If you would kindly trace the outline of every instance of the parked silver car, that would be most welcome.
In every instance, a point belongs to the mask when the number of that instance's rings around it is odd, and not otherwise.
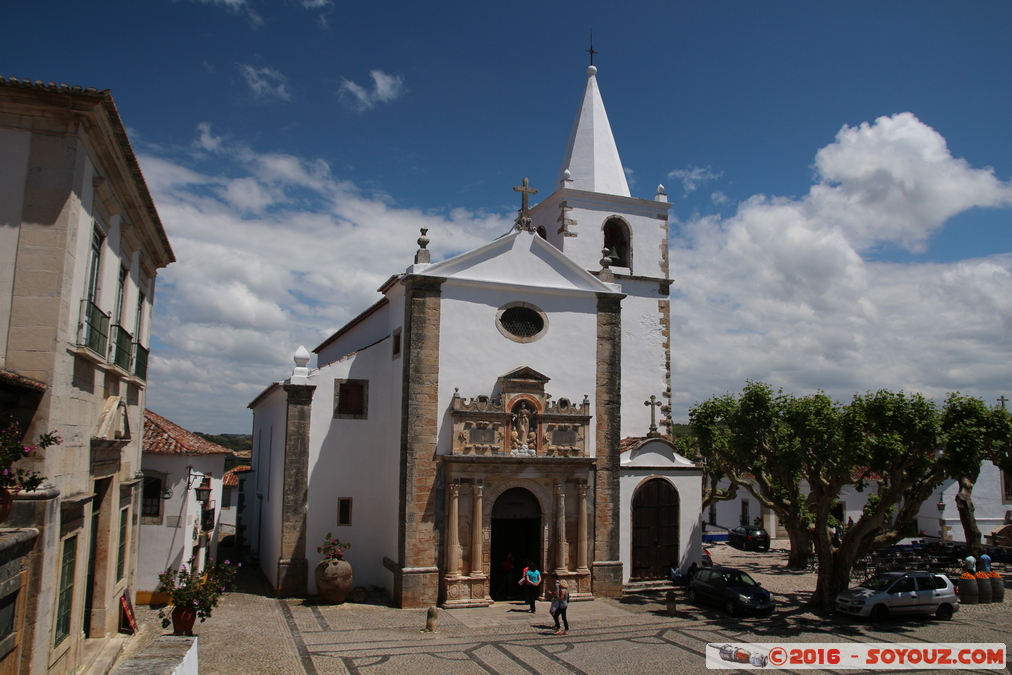
[[[893,615],[933,615],[942,620],[948,620],[959,607],[959,602],[954,585],[948,577],[941,574],[916,571],[899,571],[879,574],[838,595],[836,601],[837,611],[853,616],[869,617],[874,621],[882,621]]]

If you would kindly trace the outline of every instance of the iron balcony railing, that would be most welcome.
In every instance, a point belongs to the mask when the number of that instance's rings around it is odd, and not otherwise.
[[[147,375],[149,353],[148,349],[144,347],[139,343],[134,343],[134,360],[133,375],[142,380],[146,381]]]
[[[80,332],[78,343],[99,355],[105,356],[108,344],[108,338],[110,322],[110,316],[102,311],[99,307],[88,299],[82,300]]]
[[[112,347],[112,363],[126,372],[130,372],[130,367],[132,355],[133,336],[120,325],[114,325],[114,343]]]

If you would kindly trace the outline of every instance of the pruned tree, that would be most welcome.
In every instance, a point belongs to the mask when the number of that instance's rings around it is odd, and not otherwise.
[[[1010,452],[1012,448],[1012,417],[1006,409],[997,406],[990,408],[980,399],[964,396],[957,392],[948,395],[942,418],[942,429],[946,436],[946,446],[944,455],[949,474],[959,486],[955,501],[969,551],[975,558],[981,554],[981,533],[976,521],[972,493],[979,476],[983,460],[989,460],[1001,469],[1007,470],[1012,463]]]

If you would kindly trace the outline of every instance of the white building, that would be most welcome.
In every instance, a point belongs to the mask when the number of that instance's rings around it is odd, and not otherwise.
[[[650,200],[631,197],[592,66],[556,188],[544,201],[529,210],[526,179],[516,229],[493,242],[445,261],[431,264],[424,230],[414,264],[379,288],[380,300],[316,348],[318,368],[307,369],[311,354],[300,347],[290,379],[271,385],[252,402],[256,498],[249,511],[260,521],[250,539],[267,577],[282,596],[315,592],[310,570],[321,557],[312,553],[328,532],[353,545],[345,557],[353,563],[356,584],[384,586],[402,607],[488,605],[515,581],[502,571],[501,561],[512,555],[517,575],[525,558],[568,579],[575,598],[616,595],[635,568],[641,578],[663,577],[670,562],[698,557],[699,470],[657,438],[622,457],[622,438],[646,436],[669,401],[668,203],[661,187]],[[634,547],[629,537],[634,511],[652,510],[666,519],[643,537],[665,538],[663,547]],[[650,502],[663,492],[665,504]]]
[[[170,567],[178,569],[194,557],[196,569],[202,569],[206,560],[216,558],[225,457],[231,453],[228,449],[205,440],[149,410],[145,410],[144,437],[142,467],[144,477],[141,493],[141,518],[136,604],[160,604],[167,601],[166,597],[155,594],[159,574]],[[207,494],[202,502],[197,497]]]

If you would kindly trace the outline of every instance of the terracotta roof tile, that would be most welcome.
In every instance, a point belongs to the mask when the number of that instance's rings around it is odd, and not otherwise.
[[[223,486],[228,487],[237,487],[239,483],[238,474],[252,471],[252,467],[248,465],[239,465],[226,472],[223,477]]]
[[[188,431],[155,413],[146,409],[145,414],[143,441],[143,452],[157,454],[194,455],[229,454],[230,450],[214,443],[208,441]]]

